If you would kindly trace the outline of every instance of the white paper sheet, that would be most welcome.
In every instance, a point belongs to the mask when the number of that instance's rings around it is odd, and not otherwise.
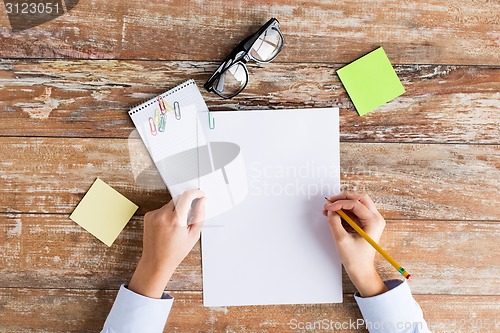
[[[239,145],[246,176],[242,176],[241,168],[225,167],[225,173],[236,192],[240,192],[238,204],[230,210],[206,221],[202,234],[203,289],[205,306],[225,306],[248,305],[337,303],[342,301],[341,266],[326,219],[322,214],[325,197],[338,193],[340,185],[339,138],[338,108],[264,111],[212,112],[217,127],[213,130],[207,129],[207,123],[201,119],[208,142],[230,142]],[[207,194],[209,203],[217,198],[218,194]],[[238,188],[246,186],[246,190],[238,191]]]

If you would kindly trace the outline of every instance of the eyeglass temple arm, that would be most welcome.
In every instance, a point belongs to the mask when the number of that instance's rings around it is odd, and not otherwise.
[[[225,61],[221,63],[204,85],[204,88],[209,91],[213,90],[213,84],[215,81],[221,74],[223,72],[228,68],[234,63],[234,59],[226,59]]]

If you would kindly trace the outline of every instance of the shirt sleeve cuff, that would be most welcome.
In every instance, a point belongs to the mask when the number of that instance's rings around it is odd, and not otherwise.
[[[157,299],[151,298],[135,293],[127,288],[127,286],[122,285],[119,291],[112,308],[105,322],[103,332],[107,332],[111,333],[118,332],[122,333],[137,332],[149,333],[158,332],[163,332],[169,313],[173,303],[173,297],[164,292],[161,299]]]
[[[409,286],[406,281],[396,280],[389,280],[384,282],[389,290],[382,294],[371,297],[363,298],[357,292],[354,296],[363,316],[366,325],[370,332],[428,332],[427,326],[423,318],[423,314],[420,307],[413,297]]]

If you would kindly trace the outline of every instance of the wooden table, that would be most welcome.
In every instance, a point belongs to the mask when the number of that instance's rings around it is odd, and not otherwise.
[[[165,203],[170,198],[166,190],[145,188],[135,183],[130,165],[128,138],[134,128],[126,112],[131,107],[187,79],[194,78],[200,87],[219,63],[238,42],[273,16],[279,19],[287,43],[275,62],[265,65],[249,64],[250,81],[244,92],[230,101],[202,91],[211,110],[234,110],[339,106],[341,119],[341,182],[347,187],[368,190],[387,219],[387,227],[381,243],[415,276],[410,285],[434,332],[499,332],[500,293],[498,249],[500,230],[500,100],[500,2],[494,1],[432,0],[422,1],[247,1],[80,1],[71,11],[54,20],[13,34],[4,8],[0,9],[0,260],[0,332],[97,332],[101,327],[121,283],[127,283],[141,253],[142,214]],[[178,269],[167,288],[176,298],[165,332],[311,332],[315,330],[294,330],[289,323],[331,320],[335,323],[354,321],[361,317],[352,296],[354,288],[344,275],[344,304],[206,308],[202,306],[201,260],[199,243]],[[379,46],[384,47],[407,91],[404,95],[365,116],[359,118],[336,75],[336,69]],[[97,176],[102,178],[141,207],[110,249],[67,218]],[[378,256],[377,266],[384,278],[398,278],[397,272]],[[297,292],[307,292],[307,285],[297,286]],[[341,332],[364,332],[349,327]]]

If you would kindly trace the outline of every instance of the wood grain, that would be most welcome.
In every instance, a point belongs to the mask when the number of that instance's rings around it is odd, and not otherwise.
[[[324,320],[327,324],[340,325],[344,322],[356,322],[361,316],[352,295],[345,295],[344,304],[262,306],[240,307],[226,307],[206,308],[202,306],[202,296],[200,292],[177,292],[172,294],[176,299],[164,332],[181,332],[186,333],[197,332],[252,332],[259,333],[290,332],[306,332],[306,330],[293,329],[292,325],[300,323],[306,324]],[[40,332],[44,333],[73,332],[96,332],[101,329],[116,294],[114,290],[32,289],[0,288],[0,321],[2,325],[0,332]],[[500,309],[500,296],[422,295],[414,296],[422,307],[426,319],[433,332],[456,332],[460,330],[468,332],[498,332],[499,324],[494,318]],[[355,326],[340,330],[344,332],[368,332]]]
[[[2,247],[0,287],[19,288],[46,288],[111,289],[128,282],[141,254],[142,242],[142,218],[133,218],[110,249],[64,215],[42,214],[0,214],[0,241]],[[416,294],[500,295],[500,280],[490,278],[495,275],[500,266],[493,253],[497,250],[497,240],[500,236],[500,222],[429,221],[425,220],[389,220],[381,243],[385,249],[394,255],[414,276],[410,286]],[[181,291],[202,291],[200,247],[198,243],[179,267],[168,285],[168,290]],[[382,258],[377,256],[376,264],[384,279],[399,278],[399,274]],[[343,285],[345,293],[353,293],[355,289],[344,274]]]
[[[404,95],[363,117],[357,115],[335,72],[341,65],[316,64],[271,64],[264,66],[250,65],[250,83],[242,94],[231,100],[224,100],[203,90],[202,94],[211,110],[238,110],[280,108],[337,107],[341,109],[341,141],[432,143],[455,143],[500,144],[500,68],[478,67],[419,65],[395,66],[407,91]],[[5,97],[0,100],[0,136],[116,137],[126,139],[134,128],[127,112],[130,108],[190,78],[194,78],[200,88],[215,67],[215,63],[205,62],[88,61],[28,61],[7,60],[0,62],[0,94]]]
[[[500,202],[500,183],[498,177],[500,166],[500,148],[495,145],[447,145],[341,143],[341,182],[343,186],[371,192],[386,218],[446,219],[469,220],[500,220],[498,206]],[[139,139],[41,138],[19,138],[5,137],[0,139],[0,181],[0,212],[63,213],[70,214],[96,178],[100,177],[138,205],[140,214],[161,207],[169,198],[166,190],[153,166],[139,159],[142,153],[146,160],[147,155]]]
[[[0,9],[0,231],[0,332],[99,332],[120,284],[128,281],[141,254],[143,213],[161,206],[170,198],[127,114],[126,110],[192,77],[200,88],[226,54],[273,15],[278,18],[286,40],[282,53],[270,64],[249,63],[250,82],[244,92],[229,101],[201,91],[211,111],[329,107],[340,107],[341,177],[343,187],[369,191],[388,222],[381,244],[415,276],[410,285],[433,332],[500,332],[500,287],[497,239],[500,235],[500,1],[457,0],[393,1],[386,0],[334,1],[222,1],[100,1],[80,0],[74,9],[56,19],[24,31],[12,32],[7,14]],[[362,318],[352,296],[355,288],[343,274],[344,304],[203,308],[202,301],[201,255],[199,242],[178,268],[168,286],[176,298],[165,332],[250,332],[254,333],[306,332],[289,326],[291,321],[312,323],[324,320],[340,323]],[[384,47],[407,93],[363,117],[358,116],[336,74],[337,68],[380,46]],[[103,179],[141,207],[110,249],[67,218],[97,176]],[[383,278],[400,278],[393,268],[377,255],[376,266]],[[347,328],[341,332],[363,332],[367,330]],[[307,286],[298,286],[297,292],[307,291]]]
[[[385,47],[391,60],[396,63],[499,65],[500,28],[499,19],[500,5],[498,1],[452,0],[402,1],[397,2],[369,0],[350,2],[303,1],[299,3],[290,0],[270,1],[196,1],[154,2],[128,1],[125,7],[120,0],[101,2],[82,0],[73,10],[57,19],[33,28],[19,32],[12,32],[7,16],[2,12],[0,16],[0,46],[0,58],[85,58],[187,60],[221,60],[244,38],[255,31],[272,16],[279,18],[286,41],[285,47],[277,60],[288,62],[349,62],[381,45]]]

